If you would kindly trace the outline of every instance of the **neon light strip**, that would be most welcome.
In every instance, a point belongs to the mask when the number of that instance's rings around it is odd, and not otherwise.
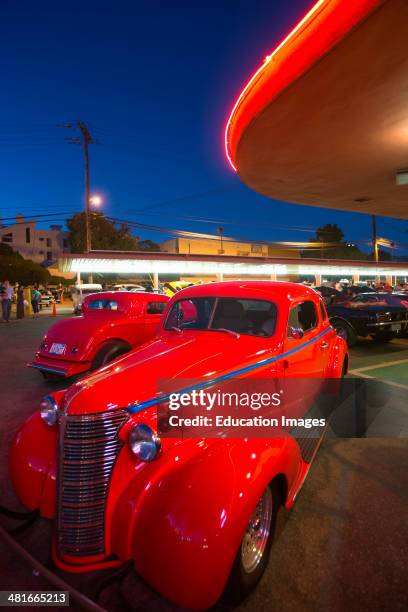
[[[322,265],[307,264],[305,260],[299,260],[305,263],[276,264],[272,263],[232,262],[192,260],[187,261],[183,260],[115,259],[97,259],[77,257],[65,260],[66,264],[61,266],[64,271],[87,273],[122,273],[135,274],[144,273],[210,275],[222,273],[228,275],[243,275],[254,276],[271,275],[284,276],[293,274],[300,275],[322,275],[333,276],[342,275],[347,276],[355,274],[367,276],[396,276],[403,277],[408,276],[408,264],[400,268],[394,268],[377,265]]]
[[[280,355],[262,360],[254,364],[250,365],[220,376],[213,379],[196,384],[178,391],[174,391],[161,397],[155,397],[134,405],[128,406],[129,413],[136,414],[152,406],[168,401],[172,393],[188,393],[194,390],[199,390],[230,379],[248,372],[253,371],[262,367],[281,360],[299,351],[320,339],[333,328],[330,326],[314,338]]]
[[[267,55],[263,64],[258,69],[245,86],[238,98],[231,112],[226,125],[224,137],[224,143],[226,156],[233,170],[237,173],[237,169],[232,160],[229,149],[229,132],[233,116],[250,87],[272,59],[295,35],[303,26],[319,9],[324,4],[330,2],[330,0],[319,0],[285,38],[273,51],[270,55]]]

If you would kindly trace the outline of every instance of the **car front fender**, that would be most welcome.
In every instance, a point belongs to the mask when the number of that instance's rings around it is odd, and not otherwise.
[[[273,439],[236,439],[210,441],[189,440],[175,446],[154,463],[147,466],[148,479],[142,478],[143,470],[130,483],[116,507],[112,529],[112,542],[121,543],[115,552],[123,558],[133,558],[136,570],[161,594],[181,606],[194,609],[204,609],[214,604],[222,593],[250,517],[259,499],[269,482],[277,476],[284,479],[288,490],[292,488],[300,469],[300,456],[297,444],[290,437]],[[190,452],[193,445],[196,452]]]
[[[16,494],[24,506],[30,510],[39,509],[42,516],[49,518],[53,518],[55,514],[56,467],[57,445],[57,428],[48,426],[41,418],[39,411],[37,411],[27,419],[18,431],[12,443],[9,458],[10,475]]]

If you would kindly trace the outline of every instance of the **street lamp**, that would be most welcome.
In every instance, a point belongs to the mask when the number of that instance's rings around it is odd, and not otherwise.
[[[102,203],[103,201],[101,196],[99,195],[92,195],[90,199],[90,204],[96,207],[99,207]]]

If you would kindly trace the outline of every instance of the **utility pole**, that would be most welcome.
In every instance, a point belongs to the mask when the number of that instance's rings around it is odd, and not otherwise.
[[[373,252],[373,259],[377,264],[378,262],[378,244],[377,239],[376,220],[376,216],[372,214],[372,232]]]
[[[218,232],[220,236],[220,254],[224,254],[223,243],[223,237],[224,229],[221,227],[219,227],[218,230]]]
[[[88,149],[89,145],[94,143],[88,128],[84,122],[78,120],[77,125],[81,133],[83,141],[85,164],[85,178],[86,200],[86,212],[85,216],[86,228],[86,252],[89,253],[92,247],[91,232],[90,203],[90,185],[89,162],[89,153]]]

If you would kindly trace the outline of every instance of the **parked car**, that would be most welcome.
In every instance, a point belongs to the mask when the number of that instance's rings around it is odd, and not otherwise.
[[[145,291],[145,287],[139,284],[117,284],[112,287],[113,292],[114,291]]]
[[[72,376],[96,369],[154,337],[157,331],[161,315],[169,299],[168,297],[145,293],[113,292],[101,292],[85,297],[82,316],[60,320],[53,325],[44,337],[34,360],[29,366],[39,369],[45,378],[49,379]]]
[[[371,292],[369,293],[362,293],[344,302],[328,305],[327,310],[332,324],[336,330],[347,342],[349,346],[354,345],[358,336],[365,337],[370,336],[378,342],[386,342],[397,336],[406,333],[408,326],[408,310],[403,298],[392,294]]]
[[[163,288],[164,293],[170,297],[171,297],[181,290],[188,287],[193,286],[193,283],[192,283],[185,281],[171,281],[173,282],[168,282],[164,283]]]
[[[276,438],[218,437],[158,437],[157,412],[169,399],[158,391],[158,380],[166,378],[182,391],[187,378],[207,389],[225,378],[255,383],[259,377],[268,380],[273,387],[284,377],[340,378],[348,369],[347,345],[330,326],[321,297],[312,289],[289,282],[235,281],[190,287],[176,294],[166,307],[157,338],[72,385],[69,389],[49,395],[17,433],[10,455],[11,477],[20,501],[30,510],[39,509],[42,516],[54,521],[53,561],[65,571],[86,572],[133,562],[136,571],[160,593],[183,608],[204,609],[214,605],[228,583],[236,596],[243,597],[257,584],[266,568],[279,506],[289,509],[294,503],[322,439],[287,434]]]
[[[82,284],[74,285],[71,289],[71,295],[73,302],[74,314],[79,315],[82,310],[82,305],[83,301],[87,295],[98,292],[102,291],[102,284],[84,283]]]
[[[44,289],[40,289],[40,295],[41,295],[39,304],[40,308],[40,309],[49,307],[55,302],[54,297],[51,291],[49,290]]]
[[[319,293],[323,298],[325,304],[330,304],[333,300],[333,299],[341,294],[342,293],[335,288],[327,285],[320,285],[322,286],[315,287],[315,290],[319,292]]]

